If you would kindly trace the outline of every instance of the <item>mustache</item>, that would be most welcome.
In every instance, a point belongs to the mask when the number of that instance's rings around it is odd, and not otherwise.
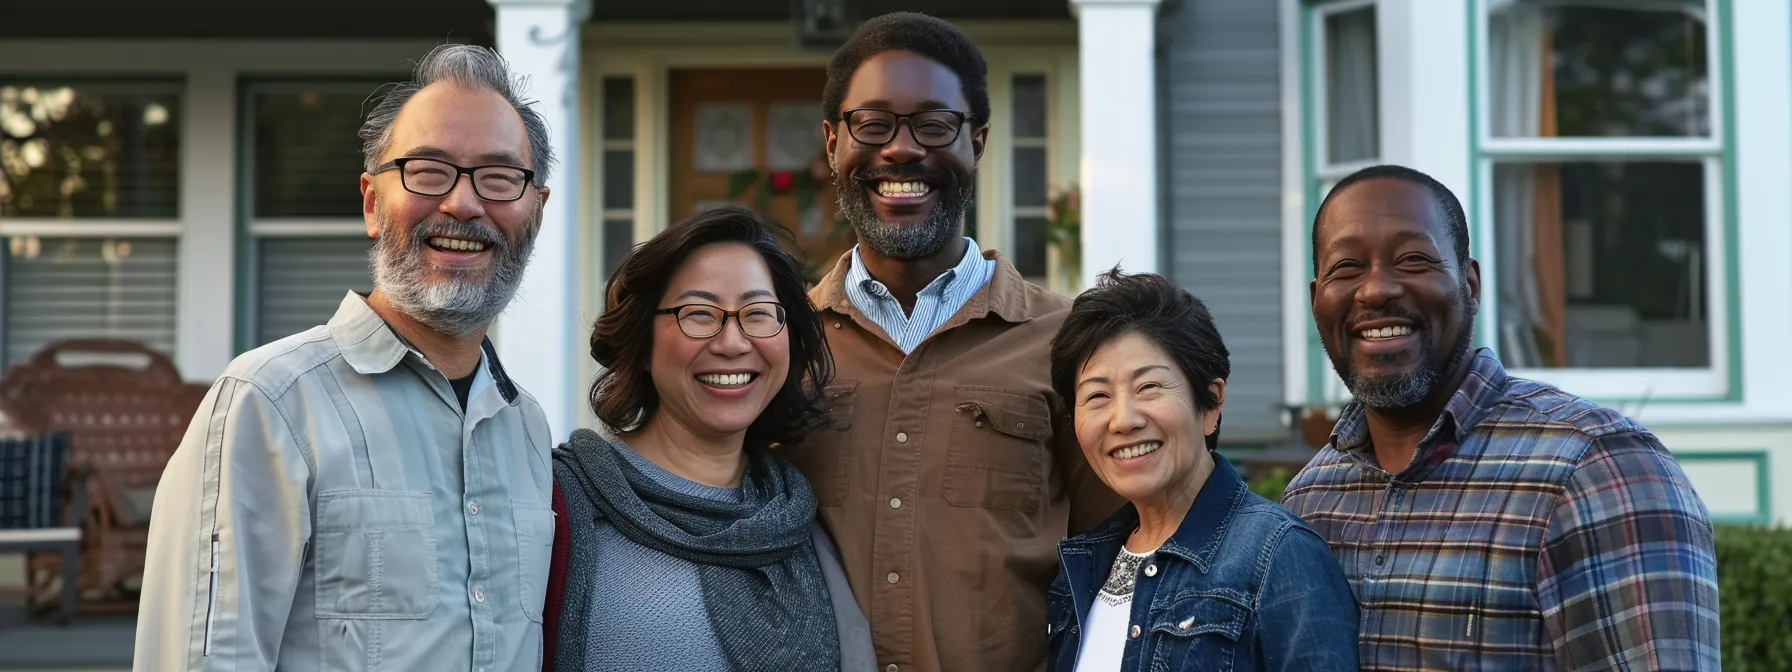
[[[417,245],[423,245],[429,238],[446,237],[474,241],[502,250],[509,249],[509,240],[498,231],[475,220],[462,221],[450,218],[424,220],[413,226],[411,232],[412,242]]]
[[[876,181],[918,181],[930,184],[950,183],[956,179],[946,171],[936,169],[920,164],[905,164],[903,165],[889,165],[869,168],[856,172],[852,181],[862,186],[869,186]]]
[[[1347,331],[1352,333],[1359,330],[1357,326],[1375,320],[1398,319],[1410,322],[1415,330],[1427,327],[1427,321],[1420,315],[1395,307],[1389,307],[1379,310],[1362,312],[1353,316],[1349,323]]]

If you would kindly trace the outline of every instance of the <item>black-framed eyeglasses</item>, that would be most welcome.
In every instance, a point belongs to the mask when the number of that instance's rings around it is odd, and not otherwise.
[[[786,314],[782,305],[775,302],[755,302],[744,306],[737,310],[730,311],[708,304],[688,304],[657,310],[655,315],[674,315],[680,329],[686,336],[696,339],[704,339],[713,337],[720,333],[730,318],[738,322],[743,334],[752,338],[770,338],[782,332],[786,322]]]
[[[535,175],[533,170],[507,165],[485,165],[465,167],[436,159],[413,157],[406,157],[392,160],[375,168],[374,175],[395,169],[400,171],[401,183],[407,191],[421,196],[432,197],[444,196],[452,191],[462,175],[468,175],[476,195],[487,201],[502,202],[514,201],[522,197]]]
[[[948,146],[955,142],[967,120],[973,119],[968,114],[948,109],[922,111],[910,114],[897,114],[888,110],[872,108],[855,108],[842,112],[842,120],[852,138],[860,144],[874,146],[885,145],[893,140],[902,121],[907,120],[912,139],[923,147],[936,148]]]

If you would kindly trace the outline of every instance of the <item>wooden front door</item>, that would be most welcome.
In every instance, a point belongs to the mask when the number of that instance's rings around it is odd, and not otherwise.
[[[670,148],[669,212],[673,222],[715,205],[733,203],[748,206],[789,231],[795,243],[791,253],[806,264],[812,282],[830,270],[855,241],[849,226],[838,220],[821,127],[820,97],[825,83],[825,70],[818,68],[785,69],[705,69],[673,70],[669,76]]]

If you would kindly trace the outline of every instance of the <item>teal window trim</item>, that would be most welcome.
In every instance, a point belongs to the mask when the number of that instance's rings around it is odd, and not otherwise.
[[[1726,514],[1711,514],[1712,522],[1720,524],[1765,525],[1773,522],[1772,493],[1771,451],[1764,448],[1751,449],[1685,452],[1673,453],[1674,460],[1683,464],[1690,462],[1747,461],[1753,463],[1755,473],[1756,501],[1754,513],[1748,515]]]

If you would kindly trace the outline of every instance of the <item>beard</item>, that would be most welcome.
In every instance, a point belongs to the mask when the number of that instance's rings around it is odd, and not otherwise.
[[[475,220],[465,222],[445,217],[432,218],[413,225],[408,236],[401,235],[389,211],[375,204],[379,236],[370,252],[374,284],[393,307],[435,331],[451,337],[464,337],[489,325],[506,308],[519,287],[540,226],[540,206],[538,202],[514,244],[495,229]],[[440,236],[483,242],[494,259],[489,269],[451,269],[435,267],[423,256],[427,239]],[[446,273],[445,279],[434,276]]]
[[[852,177],[841,175],[834,180],[838,210],[850,223],[859,241],[881,256],[902,261],[921,259],[937,254],[958,237],[965,212],[972,200],[973,186],[954,173],[914,164],[868,170]],[[922,181],[938,194],[932,210],[919,225],[879,221],[874,209],[870,192],[878,181]]]
[[[1421,340],[1418,366],[1411,371],[1387,373],[1376,375],[1360,374],[1353,370],[1354,341],[1347,332],[1340,344],[1341,352],[1327,352],[1334,369],[1354,398],[1368,408],[1379,410],[1394,410],[1410,408],[1431,397],[1438,387],[1449,382],[1449,375],[1457,369],[1470,353],[1476,316],[1468,309],[1470,294],[1468,286],[1465,282],[1459,289],[1464,316],[1457,336],[1446,355],[1441,356],[1429,340]],[[1358,321],[1392,318],[1406,319],[1412,323],[1415,333],[1423,334],[1433,326],[1417,315],[1397,309],[1359,315]],[[1382,362],[1384,356],[1371,356],[1372,361]]]

